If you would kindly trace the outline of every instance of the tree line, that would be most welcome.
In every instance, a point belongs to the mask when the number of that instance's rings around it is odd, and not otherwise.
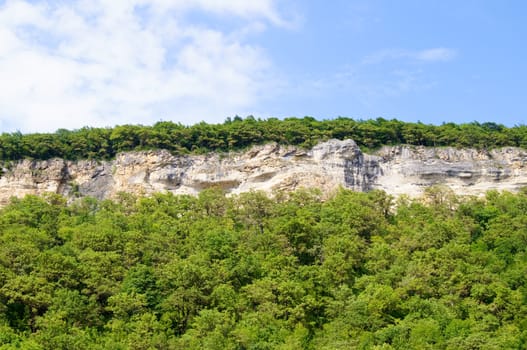
[[[490,192],[483,198],[459,198],[442,188],[430,188],[423,200],[398,199],[394,210],[394,200],[383,192],[357,193],[342,189],[325,201],[316,190],[305,190],[269,197],[258,191],[227,197],[220,190],[208,189],[195,196],[157,194],[147,198],[123,194],[113,201],[84,198],[70,205],[58,195],[14,199],[0,211],[0,349],[423,349],[526,349],[527,337],[527,190],[517,194]]]
[[[411,123],[380,118],[372,120],[356,120],[348,118],[339,118],[327,120],[317,120],[311,117],[278,119],[274,118],[258,119],[251,116],[244,118],[236,117],[219,124],[208,124],[204,122],[189,126],[167,121],[158,122],[152,126],[132,125],[122,125],[111,128],[95,128],[87,127],[76,130],[59,129],[54,133],[45,133],[23,134],[19,132],[0,134],[0,160],[7,161],[27,158],[34,159],[49,159],[55,157],[73,160],[80,159],[110,159],[120,152],[126,151],[156,149],[166,149],[176,154],[201,153],[244,149],[252,145],[273,142],[304,147],[310,147],[321,141],[333,138],[340,139],[353,138],[362,149],[371,150],[386,145],[407,144],[412,145],[468,147],[486,149],[506,146],[527,147],[527,126],[523,125],[508,127],[495,123],[480,123],[476,122],[465,124],[446,123],[441,125],[432,125],[420,123]]]

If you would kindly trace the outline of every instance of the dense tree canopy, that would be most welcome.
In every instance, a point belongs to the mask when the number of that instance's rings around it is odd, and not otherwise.
[[[379,118],[375,120],[355,120],[347,118],[340,118],[320,121],[310,117],[278,119],[274,118],[260,120],[250,116],[244,119],[240,118],[228,119],[222,124],[207,124],[203,122],[192,126],[185,126],[168,121],[159,122],[152,126],[128,125],[117,126],[113,128],[84,128],[72,131],[61,129],[51,134],[34,134],[6,133],[0,134],[0,160],[15,160],[24,158],[43,159],[58,157],[69,159],[106,159],[114,157],[117,152],[150,149],[166,149],[175,153],[199,153],[240,149],[256,144],[272,142],[310,147],[318,142],[334,138],[341,139],[352,138],[364,149],[374,149],[384,145],[403,144],[433,146],[444,146],[490,148],[505,146],[527,147],[527,126],[522,125],[510,128],[494,123],[445,124],[438,126],[419,123],[409,123]]]
[[[85,198],[70,204],[57,195],[16,199],[0,211],[0,349],[398,349],[526,349],[527,341],[527,192],[517,194],[489,192],[485,199],[460,199],[439,188],[428,190],[426,200],[399,199],[396,204],[384,192],[356,193],[342,189],[326,201],[315,191],[302,191],[270,197],[256,191],[228,198],[220,190],[208,189],[197,197],[160,194],[145,198],[124,194],[114,201]]]

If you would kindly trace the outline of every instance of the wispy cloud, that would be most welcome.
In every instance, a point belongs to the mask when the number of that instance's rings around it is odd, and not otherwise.
[[[420,60],[418,61],[432,62],[449,61],[455,58],[457,54],[455,50],[447,48],[431,48],[433,49],[428,49],[420,51],[415,54],[415,59]]]
[[[438,62],[445,62],[453,59],[458,55],[455,49],[439,47],[437,48],[432,48],[421,50],[414,50],[390,49],[382,50],[366,57],[363,61],[364,64],[377,64],[389,61],[405,60],[415,62],[429,63]]]
[[[190,123],[201,120],[220,121],[227,116],[247,111],[255,104],[262,92],[274,84],[271,64],[262,48],[247,43],[245,37],[252,29],[265,30],[266,26],[288,27],[290,23],[280,13],[276,0],[233,0],[225,1],[189,0],[80,0],[65,2],[7,0],[0,8],[0,128],[15,127],[23,131],[54,130],[58,128],[77,128],[85,125],[102,126],[126,123],[148,123],[165,118]],[[228,31],[187,22],[187,18],[194,13],[206,13],[223,18],[235,17],[240,25]]]
[[[437,87],[437,79],[429,74],[426,66],[396,62],[388,64],[387,60],[400,59],[402,54],[391,52],[383,54],[383,57],[377,57],[355,63],[351,63],[340,67],[330,75],[308,77],[304,81],[297,83],[296,87],[288,87],[284,89],[296,96],[307,97],[314,100],[318,99],[331,98],[336,94],[340,94],[354,110],[362,110],[371,111],[378,110],[380,106],[400,98],[421,93]],[[432,57],[419,57],[415,54],[411,56],[414,60],[430,60]],[[425,49],[419,53],[426,53]],[[409,58],[405,53],[404,57]],[[384,64],[374,64],[383,62]]]
[[[303,83],[298,85],[304,86],[298,90],[303,94],[323,95],[332,93],[336,91],[347,91],[349,96],[353,96],[361,104],[374,104],[383,99],[397,97],[412,92],[425,91],[437,84],[427,76],[427,68],[425,64],[450,61],[457,56],[456,50],[449,48],[428,48],[430,49],[416,50],[387,49],[376,52],[355,63],[351,63],[342,67],[332,75],[308,79]]]

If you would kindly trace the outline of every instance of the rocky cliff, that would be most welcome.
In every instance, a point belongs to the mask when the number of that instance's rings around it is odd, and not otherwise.
[[[514,191],[527,184],[527,151],[516,148],[506,148],[489,151],[447,148],[430,148],[407,146],[384,147],[374,154],[364,154],[352,140],[331,140],[320,144],[309,150],[274,144],[255,146],[244,152],[221,154],[175,156],[164,150],[122,153],[111,161],[70,161],[55,159],[44,161],[24,160],[5,164],[1,172],[0,183],[0,203],[6,203],[10,197],[55,192],[72,198],[80,196],[92,196],[98,198],[109,198],[122,191],[145,194],[161,191],[168,191],[178,194],[196,194],[205,188],[220,187],[231,194],[258,189],[270,192],[277,190],[293,190],[303,187],[317,187],[327,194],[340,185],[358,191],[381,189],[393,195],[405,194],[416,197],[428,186],[439,183],[450,187],[459,194],[481,194],[490,189]]]

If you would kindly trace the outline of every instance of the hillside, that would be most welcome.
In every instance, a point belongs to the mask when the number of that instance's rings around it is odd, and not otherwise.
[[[322,125],[356,123],[334,140],[335,129],[326,129],[324,136],[277,141],[261,137],[257,143],[247,134],[238,148],[180,146],[183,139],[160,148],[131,142],[116,149],[117,138],[108,137],[117,129],[89,129],[45,135],[3,135],[1,140],[18,136],[17,157],[5,147],[0,183],[0,349],[283,349],[332,350],[336,349],[461,350],[525,349],[527,345],[527,190],[527,153],[520,142],[498,141],[501,132],[522,132],[523,127],[509,129],[494,125],[470,125],[471,130],[485,130],[496,139],[488,148],[484,137],[471,147],[433,146],[423,137],[422,145],[400,144],[401,139],[365,144],[364,138],[345,138],[368,125],[393,123],[405,130],[414,127],[460,130],[467,126],[429,126],[388,121],[357,122],[345,119],[332,122],[315,122],[321,131]],[[107,148],[73,148],[75,138],[86,143],[99,132],[108,132]],[[213,129],[230,125],[263,125],[269,121],[235,120],[219,126],[176,127],[180,130]],[[58,140],[59,135],[64,136],[59,146],[44,154],[37,151],[35,140]],[[193,134],[196,140],[220,140],[202,132]],[[307,124],[309,119],[278,122]],[[129,127],[135,130],[153,130],[157,127]]]

